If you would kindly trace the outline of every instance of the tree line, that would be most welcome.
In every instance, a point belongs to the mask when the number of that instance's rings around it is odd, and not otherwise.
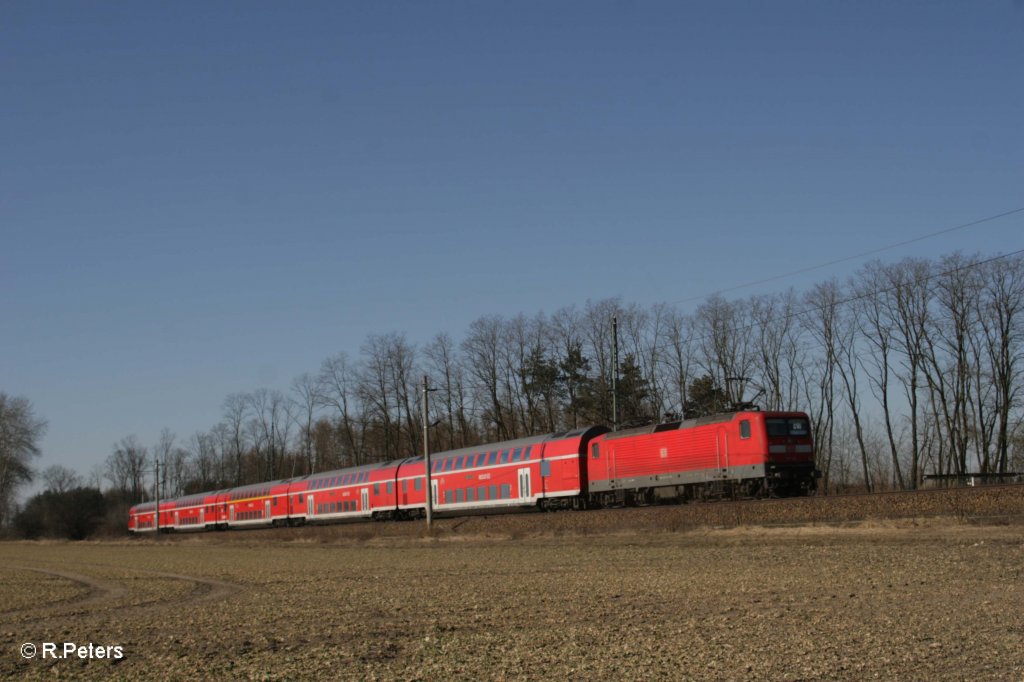
[[[1007,472],[1023,463],[1021,395],[1024,346],[1024,257],[985,257],[954,254],[937,260],[909,259],[894,264],[869,263],[844,282],[828,279],[799,294],[795,291],[730,299],[715,295],[687,313],[668,303],[645,307],[611,298],[559,309],[552,314],[480,317],[457,340],[445,331],[419,345],[400,332],[370,335],[356,353],[341,352],[325,359],[318,370],[295,378],[287,391],[264,388],[226,396],[218,423],[181,441],[166,431],[151,449],[131,435],[118,443],[107,463],[109,482],[135,500],[145,495],[152,460],[161,460],[164,494],[174,495],[412,456],[422,452],[422,378],[428,375],[431,449],[438,451],[613,421],[613,375],[619,428],[697,416],[748,404],[768,410],[797,409],[812,414],[826,492],[856,486],[869,490],[918,487],[925,473]],[[618,322],[618,357],[613,350],[612,320]]]
[[[916,488],[925,474],[1006,473],[1024,465],[1021,391],[1024,362],[1024,256],[985,257],[956,254],[935,260],[909,259],[893,264],[869,263],[845,281],[828,279],[801,293],[792,291],[730,299],[714,295],[688,313],[671,304],[641,306],[610,298],[562,308],[551,314],[480,317],[457,339],[444,331],[420,344],[397,332],[369,335],[356,353],[340,352],[325,359],[317,370],[294,378],[287,391],[267,388],[226,396],[218,422],[183,439],[165,429],[155,444],[145,445],[134,435],[120,439],[105,462],[101,476],[120,499],[131,502],[152,498],[154,462],[160,461],[162,495],[166,497],[412,456],[422,453],[422,380],[430,377],[429,416],[431,449],[438,451],[597,424],[613,425],[613,377],[618,428],[704,415],[744,405],[805,411],[812,415],[824,490]],[[25,472],[0,459],[0,484]],[[618,355],[613,347],[612,320],[618,321]]]

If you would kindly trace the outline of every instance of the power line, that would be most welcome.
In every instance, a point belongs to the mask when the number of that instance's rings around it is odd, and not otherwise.
[[[1015,209],[937,231],[914,238],[852,255],[767,278],[722,289],[706,294],[691,297],[675,301],[675,303],[686,303],[746,288],[776,281],[880,253],[938,236],[1024,212],[1024,206]]]

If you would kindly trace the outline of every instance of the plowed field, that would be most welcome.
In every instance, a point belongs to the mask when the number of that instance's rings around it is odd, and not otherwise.
[[[2,543],[0,592],[0,675],[39,679],[348,679],[352,680],[533,679],[637,679],[850,680],[1023,679],[1024,668],[1024,526],[1009,520],[986,526],[949,519],[858,522],[841,527],[822,526],[710,528],[594,527],[537,533],[528,526],[541,515],[519,515],[489,527],[482,521],[447,520],[432,538],[408,524],[208,534],[95,543]],[[92,647],[120,647],[121,658],[79,658]],[[43,657],[45,644],[61,655],[67,642],[79,647],[67,657]],[[366,530],[377,526],[409,528],[397,535]],[[35,646],[34,657],[22,657],[24,644]],[[564,514],[565,523],[594,516]]]

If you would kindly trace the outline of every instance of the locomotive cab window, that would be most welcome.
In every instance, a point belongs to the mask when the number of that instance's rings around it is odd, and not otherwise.
[[[791,436],[804,437],[809,435],[809,425],[807,420],[803,418],[773,418],[765,420],[768,436],[773,437],[782,437]]]
[[[749,439],[751,436],[751,429],[749,420],[741,420],[739,425],[740,437],[742,439]]]

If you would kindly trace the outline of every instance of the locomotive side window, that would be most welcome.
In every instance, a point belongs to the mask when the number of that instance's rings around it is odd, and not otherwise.
[[[742,439],[749,439],[751,436],[751,429],[749,420],[741,420],[739,425],[740,437]]]

